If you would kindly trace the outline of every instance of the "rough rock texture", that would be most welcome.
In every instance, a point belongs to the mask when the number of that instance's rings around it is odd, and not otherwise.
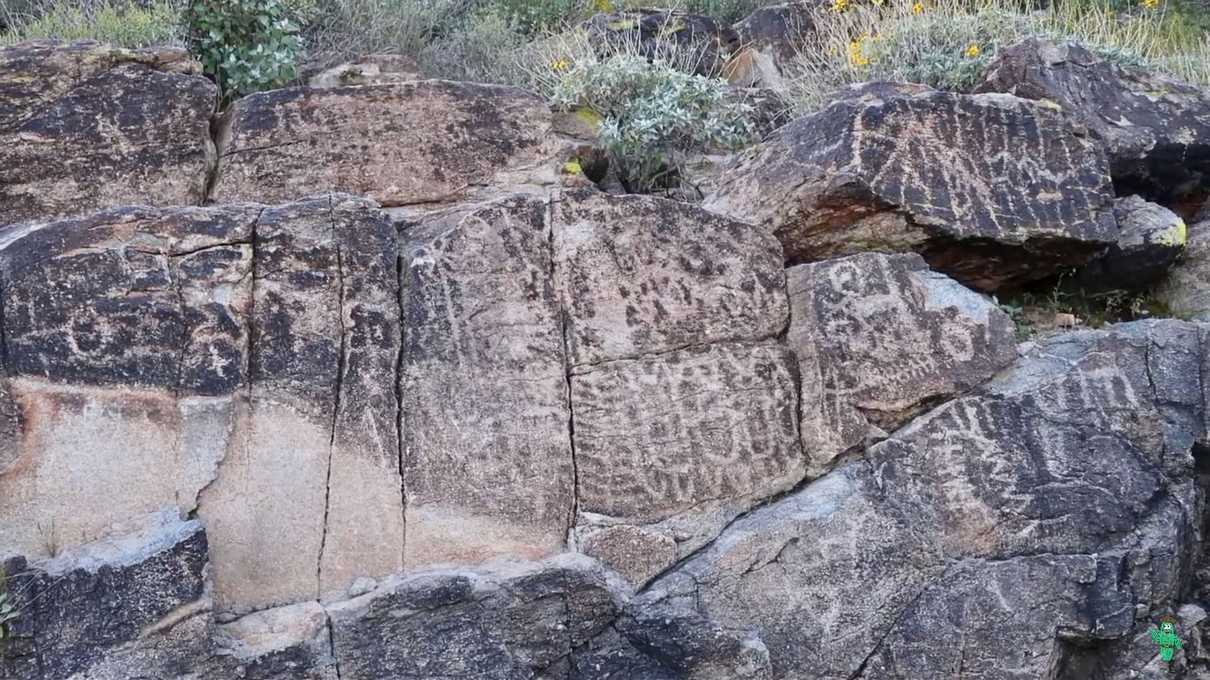
[[[1063,265],[1081,263],[1114,239],[1111,184],[1104,152],[1065,121],[1054,108],[1003,94],[963,95],[883,85],[856,91],[827,108],[781,127],[766,144],[756,147],[725,175],[717,191],[702,204],[707,209],[766,228],[783,242],[787,264],[795,264],[868,250],[920,252],[932,267],[974,287],[987,290],[1044,277]]]
[[[1151,69],[1125,67],[1098,56],[1080,46],[1030,39],[999,52],[980,88],[984,91],[1008,92],[1024,98],[1050,100],[1087,127],[1106,149],[1120,196],[1135,192],[1166,204],[1180,200],[1186,193],[1205,197],[1210,181],[1210,95],[1192,86],[1167,78]]]
[[[1206,433],[1200,367],[1204,331],[1186,322],[1153,322],[1058,336],[1035,348],[987,386],[935,409],[868,451],[869,462],[845,465],[792,495],[736,521],[708,548],[658,581],[628,607],[627,619],[616,626],[629,640],[678,663],[704,633],[718,629],[735,642],[754,635],[768,649],[769,678],[930,678],[1091,677],[1053,675],[1055,669],[1080,662],[1088,647],[1128,640],[1151,625],[1148,618],[1178,608],[1199,528],[1202,499],[1194,484],[1192,447]],[[729,677],[703,672],[688,677]]]
[[[290,603],[347,588],[357,576],[390,574],[402,567],[403,517],[396,424],[397,412],[392,376],[399,349],[395,231],[389,221],[367,200],[332,195],[264,210],[256,223],[250,383],[243,434],[203,496],[201,511],[213,543],[216,606],[222,611],[245,611]]]
[[[1071,279],[1070,284],[1089,292],[1128,288],[1143,288],[1160,279],[1175,260],[1182,254],[1187,242],[1187,227],[1182,219],[1167,208],[1147,201],[1135,194],[1115,200],[1114,212],[1119,231],[1117,242],[1083,268]]]
[[[371,593],[331,607],[333,650],[339,660],[341,680],[460,678],[491,680],[521,680],[531,678],[568,678],[567,660],[573,650],[610,626],[620,610],[620,602],[606,574],[585,557],[568,555],[547,562],[484,572],[441,572],[397,579]]]
[[[407,566],[442,562],[476,562],[502,555],[535,559],[557,551],[565,539],[573,501],[573,472],[562,329],[554,284],[546,202],[521,195],[464,212],[426,219],[404,232],[402,305],[405,338],[401,379],[404,483],[407,496]]]
[[[564,193],[554,207],[555,270],[558,290],[567,313],[567,343],[571,365],[582,366],[725,340],[759,340],[772,337],[784,330],[787,314],[780,249],[774,239],[744,223],[723,219],[696,208],[665,200],[638,196],[610,197],[590,190]]]
[[[325,89],[291,88],[255,94],[240,99],[223,121],[219,135],[221,169],[210,199],[222,203],[245,200],[278,202],[326,191],[344,191],[366,195],[385,206],[431,203],[467,197],[488,185],[555,185],[558,162],[552,162],[549,108],[535,95],[503,86],[428,80],[397,84]]]
[[[200,522],[178,522],[167,515],[135,534],[70,551],[34,567],[21,558],[9,561],[4,568],[10,575],[9,592],[16,595],[19,615],[11,630],[18,641],[31,641],[26,655],[21,645],[0,646],[0,677],[22,680],[58,680],[85,671],[116,649],[139,638],[178,610],[203,597],[207,544]]]
[[[797,355],[802,387],[801,433],[812,476],[825,471],[836,457],[855,447],[863,448],[883,438],[918,412],[982,383],[1017,357],[1012,320],[988,299],[927,268],[918,254],[888,255],[869,253],[793,267],[787,271],[791,313],[788,343]]]
[[[251,304],[251,233],[259,208],[229,207],[212,209],[116,209],[86,218],[34,225],[8,232],[0,243],[0,276],[3,286],[5,432],[0,455],[0,556],[22,554],[35,558],[99,538],[111,530],[165,507],[193,511],[199,491],[209,482],[231,443],[240,405],[231,396],[246,384],[247,313]]]
[[[649,59],[676,53],[694,59],[694,73],[711,76],[718,74],[731,51],[738,47],[738,37],[734,30],[705,15],[692,14],[677,10],[637,9],[598,14],[581,24],[599,57],[606,57],[616,52],[628,53],[632,50]]]
[[[810,11],[805,4],[789,3],[758,8],[732,27],[742,47],[724,66],[724,75],[733,84],[749,87],[784,89],[786,70],[794,62],[798,50],[814,27]]]
[[[123,50],[88,42],[70,44],[38,40],[0,49],[0,225],[70,214],[81,214],[123,205],[194,205],[204,200],[206,181],[215,160],[209,129],[210,118],[217,103],[217,91],[182,49]]]
[[[1166,305],[1172,314],[1193,320],[1210,321],[1210,201],[1198,220],[1188,225],[1185,248],[1179,261],[1169,269],[1166,276],[1157,287],[1154,295]]]
[[[682,350],[648,358],[607,362],[572,376],[571,390],[578,487],[578,534],[584,538],[585,550],[624,572],[632,582],[641,583],[712,539],[725,523],[760,500],[790,488],[803,478],[805,461],[796,436],[795,422],[797,405],[792,355],[781,346],[722,343],[703,349]],[[636,525],[645,530],[596,535],[596,526]]]

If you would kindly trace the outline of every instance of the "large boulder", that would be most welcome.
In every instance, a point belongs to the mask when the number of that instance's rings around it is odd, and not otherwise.
[[[1132,640],[1145,633],[1153,617],[1179,609],[1199,534],[1201,500],[1194,477],[1194,444],[1206,436],[1204,397],[1199,371],[1205,331],[1192,324],[1170,321],[1140,323],[1057,336],[1034,348],[991,383],[921,416],[867,452],[868,460],[843,466],[795,493],[734,522],[714,543],[655,582],[629,606],[617,629],[668,667],[687,664],[679,650],[692,650],[709,631],[721,631],[728,645],[752,635],[768,650],[769,677],[856,678],[1040,677],[1081,660],[1089,649]],[[1116,672],[1140,671],[1148,659],[1121,661]],[[687,677],[736,677],[701,673]]]
[[[204,200],[206,183],[216,161],[209,122],[217,104],[217,88],[200,74],[200,66],[181,49],[122,50],[90,42],[69,44],[38,40],[0,49],[0,225],[61,215],[82,214],[124,205],[198,205]]]
[[[1104,148],[1109,157],[1112,174],[1120,194],[1137,193],[1166,204],[1176,203],[1188,195],[1205,197],[1210,179],[1210,95],[1195,87],[1164,76],[1153,69],[1124,66],[1074,43],[1061,44],[1039,39],[1029,39],[999,52],[978,90],[992,92],[1005,92],[1029,99],[1048,100],[1083,125]]]
[[[1105,154],[1052,107],[1003,94],[966,95],[932,91],[925,88],[876,85],[853,91],[823,110],[796,120],[777,130],[767,142],[751,150],[722,179],[702,207],[761,226],[778,236],[790,265],[871,250],[919,252],[931,266],[976,289],[991,290],[1043,278],[1068,265],[1081,264],[1116,238],[1112,209],[1113,193]]]
[[[564,543],[573,506],[574,465],[568,429],[569,415],[562,321],[554,289],[548,208],[542,200],[518,196],[465,211],[429,218],[404,231],[402,305],[405,330],[401,375],[404,486],[407,497],[406,563],[409,567],[442,562],[472,563],[503,556],[535,559],[558,551]]]
[[[787,270],[791,315],[788,343],[797,356],[802,392],[800,429],[812,476],[818,476],[845,452],[861,449],[883,438],[923,410],[981,384],[1017,357],[1012,319],[988,299],[927,268],[923,260],[916,254],[887,255],[867,253],[796,266]]]
[[[210,198],[216,202],[254,201],[279,202],[327,191],[342,191],[365,195],[388,207],[450,201],[486,191],[490,186],[555,185],[560,162],[554,158],[550,110],[538,96],[502,86],[429,80],[393,84],[323,89],[289,88],[242,97],[223,118],[218,135],[221,168]]]
[[[741,47],[724,66],[723,75],[734,85],[769,88],[784,90],[789,72],[800,51],[807,47],[806,42],[814,27],[811,9],[805,3],[787,3],[759,7],[732,27]]]

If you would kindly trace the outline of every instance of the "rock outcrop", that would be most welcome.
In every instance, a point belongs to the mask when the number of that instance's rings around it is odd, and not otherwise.
[[[1077,44],[1056,44],[1047,40],[1029,39],[999,52],[979,90],[991,92],[1007,92],[1024,98],[1054,102],[1068,115],[1086,127],[1105,149],[1119,194],[1138,193],[1168,205],[1189,195],[1203,199],[1210,191],[1210,94],[1149,69],[1122,66]]]
[[[1107,142],[1054,105],[1003,94],[956,95],[895,83],[868,84],[782,129],[723,176],[705,205],[579,189],[598,173],[589,130],[557,120],[538,98],[509,88],[437,81],[280,90],[243,98],[214,129],[223,153],[207,197],[173,190],[162,178],[191,176],[184,120],[209,122],[214,92],[178,54],[36,43],[0,51],[0,137],[41,115],[61,141],[144,114],[164,117],[118,140],[59,147],[42,170],[102,162],[77,197],[23,186],[48,202],[0,201],[0,679],[497,680],[837,680],[1203,677],[1210,671],[1210,485],[1210,327],[1173,318],[1068,332],[1016,344],[1011,319],[986,292],[1040,281],[1071,265],[1114,285],[1141,287],[1168,268],[1157,294],[1183,310],[1204,308],[1206,214],[1189,221],[1189,246],[1177,260],[1184,208],[1115,195]],[[1164,615],[1175,616],[1184,646],[1170,662],[1159,658],[1149,630]],[[0,148],[0,160],[41,149],[28,135]],[[570,157],[583,161],[578,182],[555,174]],[[651,40],[652,45],[697,36],[687,28]],[[138,165],[105,164],[132,149]],[[63,107],[80,96],[84,121]]]
[[[1156,297],[1166,305],[1173,314],[1194,320],[1210,321],[1210,200],[1187,227],[1185,248],[1179,261],[1170,268],[1165,277],[1156,288]]]
[[[1003,94],[964,95],[890,86],[876,86],[857,91],[821,111],[789,123],[745,156],[724,176],[702,207],[767,229],[780,239],[789,265],[872,250],[919,252],[932,267],[974,287],[988,291],[1045,277],[1062,266],[1082,263],[1116,238],[1112,213],[1113,192],[1104,152],[1065,121],[1061,113],[1050,107]]]
[[[738,46],[738,37],[735,31],[708,16],[676,10],[636,9],[596,14],[581,25],[596,53],[603,58],[619,52],[636,53],[649,59],[675,57],[684,61],[696,74],[713,76],[719,73],[731,52]]]
[[[93,43],[30,42],[0,50],[0,225],[61,215],[85,214],[112,207],[145,204],[167,206],[198,205],[204,200],[207,180],[213,168],[215,152],[210,135],[210,118],[217,104],[217,90],[182,49],[124,50]]]

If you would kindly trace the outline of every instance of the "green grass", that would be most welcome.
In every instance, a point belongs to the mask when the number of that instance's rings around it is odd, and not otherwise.
[[[22,11],[0,9],[5,14],[3,18],[8,30],[0,34],[0,47],[31,39],[95,40],[121,47],[134,48],[155,45],[184,45],[184,34],[181,28],[179,6],[170,0],[152,0],[146,3],[133,0],[96,0],[86,4],[76,0],[41,0],[31,3]]]

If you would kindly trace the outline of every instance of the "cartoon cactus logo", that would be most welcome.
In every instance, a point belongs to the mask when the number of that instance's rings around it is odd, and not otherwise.
[[[1171,662],[1177,649],[1183,648],[1183,644],[1176,633],[1176,620],[1169,616],[1165,616],[1160,619],[1159,627],[1150,629],[1151,640],[1160,646],[1160,659],[1167,663]]]

